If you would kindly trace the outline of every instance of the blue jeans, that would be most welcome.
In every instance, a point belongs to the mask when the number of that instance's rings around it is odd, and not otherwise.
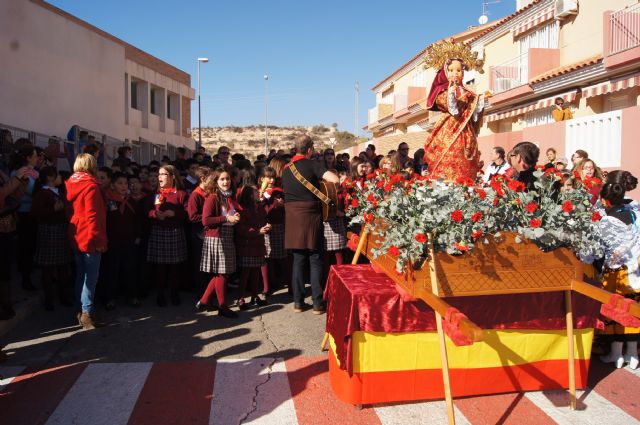
[[[100,267],[101,253],[89,253],[75,252],[76,272],[75,293],[77,302],[81,307],[82,313],[92,313],[96,286]]]

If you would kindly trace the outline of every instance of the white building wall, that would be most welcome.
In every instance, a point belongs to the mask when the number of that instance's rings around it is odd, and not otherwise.
[[[121,139],[126,137],[124,122],[124,96],[123,83],[125,64],[124,47],[113,42],[61,16],[51,12],[29,1],[12,1],[0,1],[0,55],[2,62],[0,69],[0,122],[51,135],[66,136],[68,129],[75,124]]]

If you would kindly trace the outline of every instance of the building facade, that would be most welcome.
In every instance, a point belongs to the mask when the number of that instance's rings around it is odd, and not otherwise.
[[[0,72],[0,128],[9,128],[18,137],[28,134],[37,144],[44,144],[51,135],[64,139],[76,137],[80,130],[85,130],[104,145],[107,158],[112,159],[118,147],[126,143],[131,145],[138,160],[144,162],[172,152],[178,147],[195,148],[195,144],[190,136],[191,102],[195,98],[189,74],[111,35],[72,15],[41,0],[0,1],[0,39],[8,41],[0,44],[0,56],[4,59]]]
[[[466,38],[466,42],[485,59],[484,72],[465,79],[472,79],[472,86],[479,94],[489,90],[493,93],[480,130],[478,142],[484,161],[488,163],[492,148],[497,145],[508,149],[518,142],[527,140],[539,144],[543,157],[547,148],[554,147],[560,156],[570,157],[576,149],[586,150],[597,165],[607,169],[625,169],[640,177],[637,136],[640,131],[640,3],[636,0],[525,0],[516,2],[518,7],[515,13],[486,25]],[[562,97],[573,113],[573,119],[556,122],[551,113],[556,97]],[[374,144],[385,140],[378,130],[379,114],[369,119],[368,129],[372,131]],[[386,125],[396,125],[393,130],[402,132],[402,126],[395,114],[392,119],[387,118]],[[414,61],[417,67],[426,52],[421,52]],[[377,99],[379,112],[384,96],[382,92]],[[429,74],[426,79],[427,88],[434,74]],[[394,104],[394,109],[402,106],[403,99]]]

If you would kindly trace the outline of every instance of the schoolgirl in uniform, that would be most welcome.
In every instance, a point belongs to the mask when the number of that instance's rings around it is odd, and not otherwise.
[[[241,268],[240,283],[240,297],[237,304],[242,311],[249,308],[245,302],[246,290],[248,286],[251,296],[251,304],[259,306],[266,305],[266,300],[258,296],[258,290],[260,279],[260,268],[265,264],[265,235],[271,230],[271,226],[267,221],[266,212],[259,201],[261,196],[255,186],[246,185],[241,190],[238,201],[242,210],[240,221],[236,227],[235,238],[238,257]]]
[[[34,195],[31,210],[31,216],[37,223],[36,247],[34,261],[41,269],[41,280],[45,295],[44,304],[46,310],[54,310],[54,282],[58,287],[58,294],[61,304],[72,307],[71,265],[73,257],[67,233],[68,229],[68,220],[66,214],[66,203],[60,189],[62,181],[55,167],[45,167],[40,172],[38,183],[39,188]]]
[[[189,235],[192,279],[194,280],[196,290],[200,293],[203,291],[207,283],[206,274],[200,271],[200,263],[202,256],[202,250],[204,238],[204,229],[202,223],[202,217],[203,209],[206,197],[204,190],[206,179],[211,171],[208,167],[198,166],[194,173],[197,183],[189,197],[187,208],[189,223]]]
[[[290,269],[287,259],[287,254],[284,248],[284,223],[285,219],[284,204],[284,193],[278,180],[276,170],[271,167],[265,167],[260,180],[260,194],[262,202],[262,206],[267,216],[267,222],[271,225],[271,229],[264,235],[266,255],[266,264],[261,267],[261,272],[264,286],[263,293],[266,294],[274,289],[278,279],[287,283],[290,283]]]
[[[157,290],[157,304],[162,307],[166,305],[165,290],[168,283],[171,292],[170,297],[173,305],[180,305],[180,300],[178,291],[180,264],[187,260],[187,247],[184,227],[187,217],[186,209],[187,203],[187,195],[182,189],[182,183],[179,173],[173,165],[163,165],[158,172],[159,189],[152,199],[152,203],[149,207],[148,217],[151,221],[151,226],[147,250],[147,261],[154,265],[154,279]]]
[[[236,252],[234,240],[234,226],[240,221],[239,206],[235,201],[231,173],[219,167],[207,177],[203,189],[206,196],[202,214],[202,222],[204,229],[204,238],[200,268],[202,272],[213,274],[202,296],[196,306],[199,309],[210,304],[209,300],[214,291],[218,300],[218,309],[219,315],[229,318],[236,318],[238,314],[229,309],[225,299],[226,295],[226,278],[236,270]]]
[[[135,265],[137,249],[141,240],[141,230],[139,210],[136,208],[136,204],[129,195],[129,184],[127,175],[116,171],[111,178],[111,187],[106,191],[107,205],[107,225],[108,249],[104,256],[107,302],[106,307],[109,311],[115,308],[115,302],[119,289],[123,287],[131,305],[135,307],[140,306],[138,285],[139,281],[135,278]]]

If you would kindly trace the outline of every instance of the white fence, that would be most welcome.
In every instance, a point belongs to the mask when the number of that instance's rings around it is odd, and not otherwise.
[[[640,3],[625,8],[615,12],[610,15],[610,54],[614,54],[629,49],[636,47],[640,45]]]
[[[586,150],[591,158],[601,167],[621,167],[622,127],[622,110],[615,111],[578,118],[573,119],[566,122],[565,137],[565,151],[568,154],[572,153],[579,149]]]

